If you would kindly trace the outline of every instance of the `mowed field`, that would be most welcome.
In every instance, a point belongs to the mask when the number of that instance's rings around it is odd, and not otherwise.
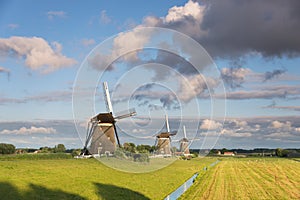
[[[167,167],[150,173],[128,173],[117,171],[106,166],[94,159],[79,160],[73,159],[49,159],[46,157],[40,160],[16,159],[0,159],[0,199],[162,199],[174,190],[195,173],[199,171],[199,175],[190,189],[183,195],[181,199],[300,199],[300,164],[299,160],[272,158],[220,158],[219,162],[213,166],[210,165],[216,162],[217,158],[211,157],[193,159],[188,161],[178,160]],[[146,167],[142,163],[140,167]],[[202,170],[206,166],[208,170]]]
[[[183,195],[181,199],[269,199],[300,199],[300,160],[294,159],[296,160],[280,158],[223,158],[219,163],[197,178],[192,187]]]
[[[11,200],[16,199],[162,199],[174,190],[195,173],[202,170],[204,166],[206,166],[216,161],[216,158],[211,158],[193,159],[189,161],[180,160],[176,161],[167,167],[153,172],[137,174],[117,171],[106,166],[94,159],[48,159],[46,155],[42,160],[27,160],[33,158],[12,159],[8,160],[4,159],[0,159],[0,199],[7,199]],[[145,164],[141,164],[140,167],[145,167]]]

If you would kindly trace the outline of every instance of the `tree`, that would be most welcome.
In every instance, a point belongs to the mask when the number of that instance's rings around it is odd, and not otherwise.
[[[135,153],[136,151],[136,147],[134,143],[124,143],[123,147],[125,151],[132,152],[130,153]]]
[[[63,145],[65,144],[58,144],[58,145],[54,147],[54,153],[64,153],[66,150],[65,146]]]
[[[287,157],[288,153],[289,153],[288,150],[286,150],[281,148],[277,148],[275,151],[276,156],[281,157]]]
[[[140,153],[149,153],[151,150],[151,146],[150,145],[146,145],[140,144],[142,145],[137,145],[136,150]]]
[[[0,143],[0,154],[11,154],[15,153],[16,150],[14,145],[10,144],[2,143]]]

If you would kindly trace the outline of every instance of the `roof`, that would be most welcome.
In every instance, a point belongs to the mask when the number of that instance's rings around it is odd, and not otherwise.
[[[168,132],[163,132],[159,134],[155,137],[160,138],[168,138],[172,135]]]
[[[113,115],[110,113],[99,113],[99,114],[92,118],[93,119],[101,122],[102,123],[114,123],[115,121]]]

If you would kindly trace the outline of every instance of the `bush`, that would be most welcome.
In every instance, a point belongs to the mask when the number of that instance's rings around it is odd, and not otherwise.
[[[11,154],[15,153],[16,150],[14,145],[10,144],[0,143],[0,154]]]

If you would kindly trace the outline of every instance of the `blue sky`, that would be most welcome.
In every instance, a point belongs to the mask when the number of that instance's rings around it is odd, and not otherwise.
[[[267,1],[237,1],[229,0],[220,2],[214,1],[91,1],[87,2],[79,1],[9,1],[1,0],[0,8],[0,142],[12,143],[19,147],[29,147],[52,146],[62,142],[69,148],[82,147],[80,138],[85,136],[85,124],[91,113],[105,112],[105,106],[102,95],[101,81],[108,81],[112,95],[115,110],[120,111],[134,106],[139,114],[132,120],[126,120],[119,124],[128,135],[132,134],[134,142],[154,144],[154,139],[143,139],[139,142],[139,135],[152,135],[161,130],[162,126],[160,118],[167,112],[174,124],[174,129],[182,130],[182,124],[188,124],[192,118],[197,120],[187,128],[191,137],[205,137],[212,140],[206,144],[195,141],[194,148],[206,146],[242,148],[269,147],[299,147],[300,140],[299,105],[300,91],[300,43],[299,39],[300,31],[298,8],[299,4],[294,1],[287,1],[284,6],[278,0],[271,4]],[[136,30],[145,27],[157,27],[178,31],[189,36],[206,50],[216,65],[197,72],[190,63],[202,53],[181,45],[176,46],[175,33],[167,32],[158,36],[150,33],[139,36]],[[98,54],[104,56],[100,50],[102,41],[110,42],[111,53],[121,57],[105,70],[99,68]],[[75,119],[77,127],[73,124],[72,93],[74,88],[78,90],[79,100],[80,119]],[[81,72],[92,76],[101,83],[84,85],[92,87],[83,89],[76,78]],[[142,49],[158,41],[162,42],[158,45],[168,45],[178,52],[176,56],[156,49]],[[144,50],[131,52],[126,56],[117,54],[121,48],[134,49],[139,48]],[[152,118],[152,123],[141,127],[137,122]],[[86,103],[86,94],[90,95],[96,101]],[[180,115],[184,119],[177,126]],[[103,71],[104,77],[98,77]],[[184,77],[187,82],[177,77]],[[97,65],[93,67],[94,59]],[[88,81],[90,77],[83,79]]]

